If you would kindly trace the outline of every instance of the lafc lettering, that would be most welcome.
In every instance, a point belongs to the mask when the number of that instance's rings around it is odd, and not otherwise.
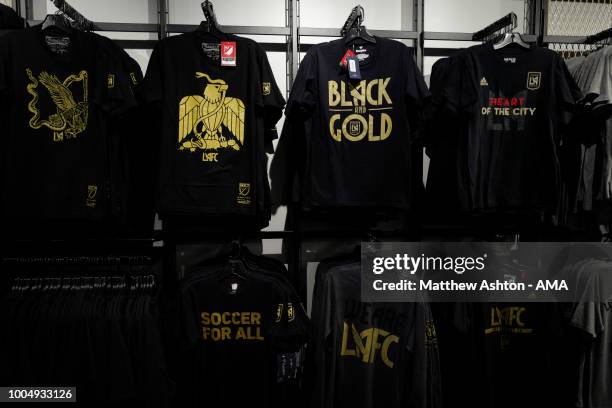
[[[392,105],[392,101],[386,90],[391,78],[377,79],[371,81],[361,80],[358,85],[347,84],[345,81],[336,81],[332,80],[328,82],[329,96],[329,107],[347,107],[366,106],[366,104],[370,106]]]
[[[390,348],[392,344],[399,343],[399,337],[381,329],[375,328],[370,328],[359,333],[351,322],[350,327],[351,335],[349,335],[349,324],[344,321],[344,326],[342,339],[341,356],[352,356],[357,358],[367,364],[373,364],[380,349],[380,356],[383,363],[390,368],[394,368],[394,362],[390,359],[389,354]],[[353,340],[353,345],[349,346],[350,336]]]
[[[491,325],[492,327],[504,325],[512,327],[513,326],[524,327],[525,325],[522,320],[522,315],[526,309],[522,307],[508,307],[500,309],[494,306],[491,310]]]
[[[202,152],[202,161],[205,162],[218,162],[218,153],[208,153],[204,152],[203,154]]]

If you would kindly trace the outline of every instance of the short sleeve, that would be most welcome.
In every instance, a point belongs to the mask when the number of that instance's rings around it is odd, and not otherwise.
[[[118,115],[132,108],[136,105],[135,97],[129,82],[128,75],[123,67],[123,62],[119,47],[118,49],[111,41],[102,37],[92,37],[94,46],[96,47],[98,57],[96,62],[97,66],[96,70],[95,87],[94,91],[97,102],[104,110],[112,116]]]
[[[466,52],[452,58],[451,64],[444,89],[443,94],[443,100],[445,101],[447,110],[455,114],[469,114],[474,112],[474,109],[479,99],[475,78],[477,74],[475,65],[471,52]]]
[[[144,102],[158,102],[162,100],[162,83],[163,79],[162,54],[162,50],[161,43],[158,43],[152,53],[142,84],[140,88],[140,92]]]
[[[405,65],[407,68],[406,76],[405,93],[410,105],[414,106],[423,107],[431,98],[431,94],[425,82],[423,75],[416,65],[413,49],[406,47],[407,51],[405,56],[406,60]]]
[[[572,315],[571,320],[572,325],[584,331],[589,334],[594,338],[596,337],[605,330],[605,312],[603,304],[594,302],[586,302],[582,303],[578,303],[575,308]]]
[[[554,88],[556,91],[556,99],[559,122],[564,125],[569,124],[576,112],[576,104],[583,96],[581,91],[576,83],[563,59],[559,56],[555,54],[554,68]]]
[[[316,68],[316,60],[315,53],[316,47],[313,47],[306,55],[302,61],[292,87],[285,111],[286,116],[289,117],[294,114],[304,114],[309,112],[313,109],[317,102],[314,87]]]
[[[258,55],[260,69],[259,90],[261,97],[259,99],[264,110],[265,138],[265,143],[269,152],[272,152],[271,144],[273,140],[278,138],[276,126],[279,120],[282,116],[282,112],[285,105],[285,99],[277,84],[271,67],[267,55],[263,49],[259,48]]]

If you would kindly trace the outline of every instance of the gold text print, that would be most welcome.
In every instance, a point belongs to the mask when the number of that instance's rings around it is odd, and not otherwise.
[[[32,98],[28,105],[28,109],[33,115],[29,122],[30,128],[39,129],[45,126],[53,131],[53,139],[56,143],[75,138],[86,129],[88,118],[88,75],[86,71],[82,71],[77,75],[70,75],[62,82],[56,76],[43,71],[36,77],[29,68],[25,70],[30,81],[26,88]],[[56,112],[51,114],[45,119],[41,119],[41,113],[38,104],[40,96],[40,83],[47,90],[48,96],[55,105]],[[82,86],[83,101],[77,101],[73,92],[77,86]]]
[[[244,139],[245,105],[240,99],[225,96],[229,87],[226,82],[220,79],[211,79],[206,73],[196,72],[196,78],[204,78],[206,82],[203,91],[203,95],[190,95],[181,99],[179,109],[179,133],[178,137],[179,149],[191,152],[202,151],[202,160],[216,162],[218,157],[217,150],[230,148],[239,151],[243,145]]]

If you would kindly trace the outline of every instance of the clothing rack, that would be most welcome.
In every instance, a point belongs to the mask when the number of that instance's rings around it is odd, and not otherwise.
[[[517,27],[517,15],[513,12],[512,12],[493,23],[481,30],[473,34],[472,39],[474,41],[482,41],[495,35],[501,31],[512,30]]]
[[[612,37],[612,28],[609,28],[598,33],[587,37],[585,41],[586,44],[594,44],[599,43],[605,41],[608,43]]]
[[[260,43],[266,51],[285,53],[287,70],[287,93],[296,76],[301,57],[299,53],[308,51],[313,45],[301,41],[309,37],[341,37],[341,30],[337,28],[318,28],[304,27],[300,26],[299,0],[285,0],[285,26],[218,26],[221,31],[241,35],[253,35],[273,37],[284,37],[284,42],[274,41]],[[474,33],[460,32],[433,32],[425,31],[424,16],[425,0],[413,0],[411,10],[406,9],[406,13],[402,13],[401,30],[368,30],[371,35],[412,42],[418,67],[423,70],[425,56],[437,57],[450,55],[460,48],[438,48],[426,46],[426,41],[442,41],[471,42],[479,39],[481,35],[516,25],[516,15],[510,14]],[[340,239],[359,239],[363,237],[363,233],[324,231],[313,233],[301,231],[291,226],[285,231],[260,231],[244,235],[244,239],[281,239],[287,247],[286,258],[290,275],[296,277],[300,295],[305,299],[306,277],[305,264],[302,258],[302,243],[304,239],[324,239],[331,236]],[[166,0],[157,0],[158,23],[132,23],[92,22],[94,31],[117,32],[133,32],[157,34],[157,40],[165,38],[170,34],[186,33],[198,29],[198,24],[170,24]],[[533,0],[528,11],[528,34],[521,35],[524,41],[540,44],[568,39],[558,37],[546,36],[546,0]],[[165,255],[169,266],[173,265],[177,245],[212,240],[205,235],[192,233],[182,234],[165,232],[154,239],[163,240]],[[152,49],[156,43],[155,39],[147,40],[116,40],[120,46],[127,49]],[[18,1],[18,12],[31,26],[40,22],[33,20],[33,0]],[[423,226],[423,235],[427,235],[428,231],[438,234],[443,233],[443,228]],[[385,234],[376,234],[380,238],[401,238],[402,234],[390,232]],[[236,235],[215,233],[213,239],[226,238],[233,240]],[[584,44],[586,37],[574,37],[573,40]],[[207,15],[204,9],[205,19],[210,19],[214,14]],[[456,229],[449,227],[450,234],[456,233]]]

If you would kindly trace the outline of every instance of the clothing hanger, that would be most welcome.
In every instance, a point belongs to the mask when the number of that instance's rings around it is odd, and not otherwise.
[[[247,273],[247,268],[243,259],[242,258],[242,247],[241,240],[237,240],[232,242],[231,247],[231,252],[228,258],[228,262],[227,267],[220,277],[221,280],[226,279],[231,277],[235,277],[244,280],[248,280]]]
[[[201,7],[206,21],[202,21],[197,31],[201,33],[209,34],[214,37],[220,40],[225,40],[226,36],[219,27],[215,12],[214,11],[213,4],[208,0],[201,3]]]
[[[343,27],[341,30],[341,34],[344,38],[345,45],[360,40],[367,43],[376,44],[376,38],[368,32],[366,27],[362,24],[365,18],[365,10],[360,4],[352,10]]]
[[[63,16],[59,10],[54,14],[50,14],[46,16],[41,25],[41,30],[46,31],[52,28],[68,34],[70,34],[74,31],[70,23],[64,15]]]
[[[505,34],[503,38],[499,42],[494,43],[493,47],[496,51],[512,44],[516,44],[526,49],[530,49],[532,47],[524,41],[519,33],[510,32]]]

